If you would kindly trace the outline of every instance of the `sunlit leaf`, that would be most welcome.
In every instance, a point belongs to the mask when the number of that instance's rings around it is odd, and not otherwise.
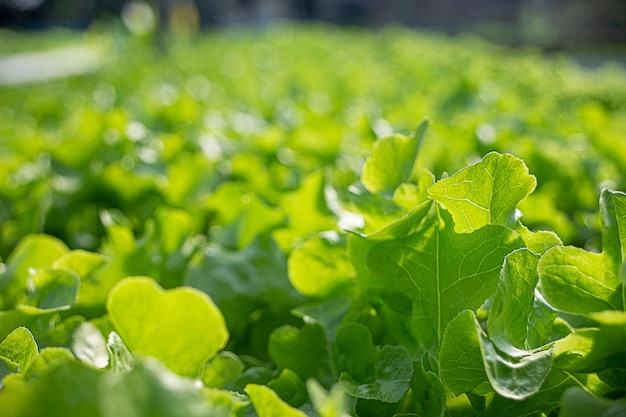
[[[528,173],[528,169],[522,160],[509,154],[489,153],[480,162],[463,169],[450,177],[439,181],[428,189],[429,196],[437,201],[452,214],[455,224],[455,233],[468,233],[487,225],[505,225],[514,212],[518,203],[525,198],[533,191],[536,185],[536,178]]]
[[[153,356],[161,360],[172,370],[181,375],[197,377],[204,362],[214,356],[228,341],[228,333],[221,313],[206,294],[194,289],[183,287],[165,291],[149,278],[135,277],[122,280],[110,293],[107,306],[112,321],[117,331],[131,351]]]
[[[281,400],[279,396],[272,390],[266,386],[254,384],[250,384],[246,386],[245,391],[249,396],[252,403],[259,417],[306,417],[305,413],[288,405],[288,404]]]

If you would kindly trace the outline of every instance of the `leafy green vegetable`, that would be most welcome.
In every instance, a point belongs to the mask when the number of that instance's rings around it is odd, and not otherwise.
[[[414,135],[410,137],[398,134],[379,138],[374,144],[370,155],[364,165],[361,180],[366,189],[375,194],[392,195],[397,187],[403,183],[408,182],[411,178],[415,163],[428,125],[428,121],[422,121]]]
[[[0,276],[0,308],[5,309],[13,307],[27,287],[27,281],[30,274],[38,268],[43,268],[50,267],[54,261],[68,250],[65,244],[59,240],[46,235],[31,235],[20,242],[20,244],[11,254],[7,261],[7,268]]]
[[[117,331],[131,351],[153,356],[161,360],[172,370],[180,375],[197,376],[203,364],[224,347],[228,339],[228,334],[223,317],[207,295],[195,289],[183,287],[165,291],[149,278],[134,277],[121,280],[110,293],[107,306],[111,319]],[[146,323],[139,320],[143,317],[151,317],[151,321]]]
[[[537,265],[539,257],[526,249],[522,249],[510,253],[505,259],[500,274],[500,280],[489,311],[488,326],[491,341],[501,350],[514,354],[516,349],[537,348],[548,342],[557,313],[554,309],[542,302],[542,297],[534,291],[538,283]]]
[[[37,345],[32,335],[28,329],[23,327],[19,327],[10,333],[0,344],[0,389],[3,385],[3,381],[5,377],[11,374],[25,373],[29,368],[38,355]]]
[[[489,153],[478,163],[463,169],[450,177],[437,182],[428,189],[429,196],[438,202],[452,214],[455,224],[455,232],[460,233],[472,232],[486,225],[506,225],[512,217],[516,206],[536,188],[536,178],[528,173],[528,169],[523,161],[511,155],[505,154]]]
[[[349,291],[354,282],[354,273],[353,268],[346,255],[345,242],[335,233],[327,233],[313,237],[294,249],[289,256],[288,271],[290,281],[297,291],[307,296],[314,297],[323,297],[332,294],[337,294],[343,291]]]
[[[467,308],[476,309],[495,291],[499,269],[506,254],[522,246],[522,242],[518,235],[505,227],[494,225],[484,227],[470,234],[458,234],[453,230],[454,224],[448,213],[433,206],[428,212],[422,209],[414,211],[378,233],[367,237],[373,242],[365,257],[368,269],[379,281],[379,286],[404,294],[413,301],[412,324],[416,336],[424,348],[434,355],[442,339],[445,327],[459,312]]]
[[[576,247],[556,247],[549,250],[540,259],[538,267],[542,291],[548,301],[554,306],[565,311],[583,314],[609,309],[624,310],[624,285],[620,278],[623,264],[626,259],[621,232],[626,228],[626,194],[604,190],[600,199],[600,210],[603,226],[603,253],[592,253]]]

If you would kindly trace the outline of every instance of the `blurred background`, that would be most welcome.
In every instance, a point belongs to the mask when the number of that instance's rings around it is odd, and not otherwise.
[[[353,0],[151,0],[147,3],[160,15],[161,29],[169,25],[183,25],[193,29],[238,25],[262,25],[278,20],[307,20],[329,22],[341,25],[355,25],[375,28],[392,24],[443,31],[450,34],[470,32],[479,34],[489,40],[511,45],[535,45],[547,49],[572,50],[597,47],[624,48],[626,44],[626,1],[621,0]],[[118,18],[131,3],[124,0],[0,0],[0,27],[27,29],[43,29],[53,27],[87,28],[95,22]]]

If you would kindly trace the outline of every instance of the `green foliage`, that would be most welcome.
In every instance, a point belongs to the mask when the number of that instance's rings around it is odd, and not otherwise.
[[[171,38],[168,56],[153,54],[120,33],[106,47],[112,59],[94,74],[0,89],[0,408],[2,416],[320,416],[559,416],[621,415],[626,387],[626,207],[623,132],[626,128],[626,75],[620,70],[583,70],[564,60],[546,60],[530,51],[511,52],[470,38],[449,39],[400,29],[367,32],[330,27],[277,27],[219,31],[187,41]]]

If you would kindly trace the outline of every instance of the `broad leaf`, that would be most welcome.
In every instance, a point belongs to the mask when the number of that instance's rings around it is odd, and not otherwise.
[[[435,183],[435,177],[431,172],[424,170],[417,179],[417,185],[410,183],[405,183],[401,184],[395,189],[393,197],[393,202],[408,212],[428,199],[427,189]]]
[[[289,279],[295,289],[306,296],[315,297],[323,297],[342,291],[346,293],[354,283],[354,270],[346,255],[345,241],[340,236],[333,232],[314,236],[295,248],[289,256],[288,267]]]
[[[38,355],[38,348],[32,334],[27,328],[19,327],[11,332],[0,344],[0,356],[9,360],[19,366],[18,372],[26,372]]]
[[[553,369],[548,375],[538,392],[531,396],[523,400],[516,400],[497,395],[490,399],[487,399],[486,409],[483,415],[486,417],[498,417],[502,416],[513,417],[524,417],[535,414],[540,413],[548,415],[558,409],[563,394],[569,387],[578,386],[584,383],[584,378],[561,372]]]
[[[326,330],[330,338],[333,339],[338,327],[350,309],[351,303],[348,298],[337,298],[317,304],[305,304],[291,311],[292,313],[306,322],[316,322],[322,325]]]
[[[5,357],[0,356],[0,390],[3,386],[3,380],[8,376],[12,374],[17,374],[20,370],[20,366],[16,363]]]
[[[470,311],[464,311],[448,324],[440,350],[440,362],[441,377],[446,387],[456,395],[470,392],[488,381],[482,358],[479,336],[476,330],[474,314]]]
[[[0,274],[0,309],[7,309],[13,307],[16,301],[21,297],[27,286],[27,280],[31,273],[37,269],[50,267],[54,261],[68,251],[67,246],[62,242],[56,238],[45,235],[31,235],[19,241],[21,242],[13,251],[6,261],[7,267],[5,271]]]
[[[243,394],[236,392],[214,389],[204,389],[205,398],[208,400],[208,405],[209,411],[207,415],[211,416],[228,417],[242,417],[249,408],[250,403],[249,398]]]
[[[193,219],[189,212],[180,209],[176,209],[164,206],[160,206],[155,211],[154,215],[160,230],[160,239],[159,241],[161,254],[170,254],[174,253],[180,249],[188,238],[193,235]]]
[[[452,219],[446,211],[439,209],[432,213],[423,213],[419,208],[371,238],[372,243],[365,257],[368,269],[386,290],[401,293],[413,300],[413,328],[422,346],[435,356],[446,326],[458,313],[465,309],[475,310],[494,293],[503,259],[509,252],[522,246],[523,242],[516,233],[502,226],[489,225],[470,233],[459,234],[454,231]],[[380,237],[389,235],[395,238],[377,242]]]
[[[370,332],[367,327],[359,323],[350,323],[339,327],[336,334],[335,342],[337,357],[338,368],[342,371],[347,372],[350,376],[359,380],[364,380],[375,374],[376,349]]]
[[[621,267],[626,260],[626,194],[622,192],[612,191],[605,189],[601,192],[600,201],[600,214],[602,219],[603,229],[603,251],[612,261],[617,268]]]
[[[39,379],[48,372],[60,365],[71,361],[75,361],[75,358],[68,349],[57,347],[48,347],[41,350],[36,358],[23,376],[26,381]]]
[[[440,356],[442,377],[447,386],[456,394],[469,392],[477,387],[487,379],[494,390],[499,394],[504,397],[516,400],[523,400],[538,392],[551,370],[552,364],[552,352],[548,350],[528,351],[516,351],[516,357],[511,357],[498,351],[494,345],[484,333],[474,315],[472,311],[464,311],[450,324],[446,330]]]
[[[19,327],[26,327],[30,329],[49,329],[50,318],[58,313],[56,310],[44,310],[31,306],[18,304],[13,310],[4,311],[0,311],[0,340],[7,336],[10,332]]]
[[[336,217],[329,207],[327,202],[325,193],[326,181],[324,170],[317,170],[307,175],[302,181],[300,185],[295,191],[282,194],[280,201],[281,206],[287,215],[289,228],[277,231],[280,237],[281,248],[288,250],[296,238],[308,236],[310,234],[335,229],[337,221]]]
[[[622,309],[621,292],[618,287],[620,283],[618,276],[614,273],[612,263],[608,257],[604,254],[591,253],[579,248],[571,247],[556,247],[546,252],[539,261],[538,270],[541,281],[541,290],[548,302],[555,307],[568,312],[583,314],[610,309]]]
[[[124,279],[117,284],[110,293],[107,306],[112,321],[118,333],[131,350],[160,359],[173,371],[184,376],[197,376],[203,364],[225,346],[228,339],[228,333],[221,313],[207,295],[195,289],[183,287],[165,291],[149,278],[134,277]]]
[[[626,194],[604,190],[600,199],[600,210],[603,226],[603,253],[592,253],[576,247],[556,247],[549,250],[541,257],[538,267],[542,292],[549,303],[559,309],[572,313],[585,314],[609,309],[624,310],[624,285],[620,278],[626,249],[623,244],[623,233],[626,229]]]
[[[539,257],[526,249],[520,249],[509,254],[505,259],[501,272],[496,292],[489,310],[488,327],[490,339],[499,349],[515,356],[515,350],[538,347],[546,343],[551,331],[553,322],[558,313],[542,302],[541,296],[535,292],[538,281],[538,276],[536,270]]]
[[[422,141],[429,122],[423,120],[413,136],[407,136],[396,134],[379,138],[374,144],[370,155],[365,163],[361,177],[361,181],[367,190],[374,194],[380,194],[391,197],[399,185],[410,180]]]
[[[109,288],[103,285],[101,276],[98,276],[98,272],[102,269],[107,262],[107,258],[103,255],[91,252],[79,250],[75,250],[65,254],[56,260],[53,265],[54,268],[68,270],[74,272],[80,279],[80,284],[76,308],[82,313],[87,310],[103,301],[103,292],[107,292]]]
[[[207,208],[216,213],[216,222],[220,227],[218,235],[220,242],[226,246],[236,248],[243,248],[247,246],[259,235],[283,223],[284,213],[280,210],[269,206],[251,191],[236,183],[229,182],[221,185],[207,201]]]
[[[428,195],[452,213],[455,223],[455,232],[460,233],[468,233],[476,230],[486,225],[506,225],[513,214],[518,203],[528,196],[534,189],[536,185],[536,178],[528,173],[528,169],[523,161],[509,154],[500,154],[493,152],[488,154],[479,162],[463,169],[448,178],[440,180],[428,189]]]
[[[412,409],[418,411],[418,415],[429,417],[442,417],[446,406],[446,394],[444,386],[440,378],[432,371],[425,371],[421,363],[415,362],[413,366],[414,371],[411,381],[411,391],[413,395]]]

